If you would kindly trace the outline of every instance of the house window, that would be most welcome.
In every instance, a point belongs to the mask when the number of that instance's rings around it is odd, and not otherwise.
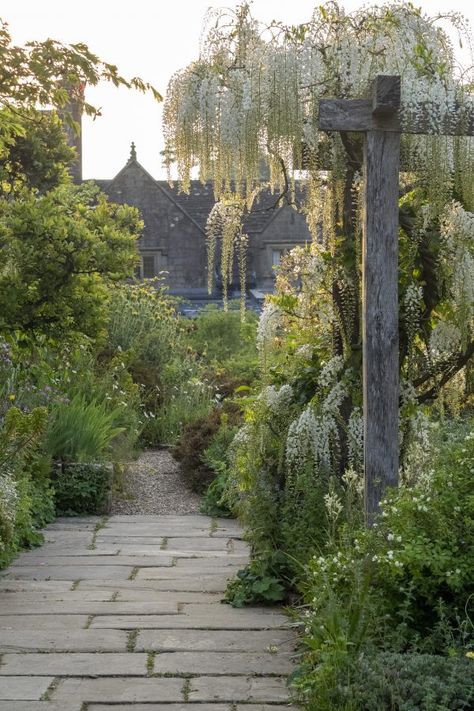
[[[143,259],[142,266],[142,274],[144,279],[150,279],[156,277],[155,262],[155,255],[150,255],[148,256],[143,256],[142,261]]]
[[[282,257],[284,256],[285,251],[281,249],[272,249],[272,265],[273,267],[277,267],[280,265]]]

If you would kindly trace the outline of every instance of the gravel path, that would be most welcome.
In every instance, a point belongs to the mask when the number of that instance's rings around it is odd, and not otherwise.
[[[195,513],[199,512],[201,497],[197,494],[188,489],[180,474],[178,465],[168,450],[148,450],[141,454],[137,461],[131,462],[127,465],[123,485],[123,492],[115,493],[112,508],[112,514],[124,514],[128,515],[147,514],[174,514],[179,515]]]

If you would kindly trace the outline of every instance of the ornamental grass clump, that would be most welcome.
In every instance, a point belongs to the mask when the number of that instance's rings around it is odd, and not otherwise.
[[[108,412],[104,403],[100,403],[93,400],[88,402],[83,395],[76,395],[68,402],[56,404],[52,410],[46,433],[46,446],[53,459],[65,464],[73,462],[97,462],[112,457],[112,445],[119,435],[123,432],[123,428],[115,425],[120,415],[120,407]]]

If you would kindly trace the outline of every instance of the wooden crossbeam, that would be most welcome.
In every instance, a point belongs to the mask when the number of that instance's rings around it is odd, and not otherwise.
[[[320,101],[319,108],[319,128],[323,131],[334,131],[363,132],[373,130],[380,130],[397,133],[461,136],[474,136],[474,111],[469,107],[459,106],[455,116],[449,114],[440,120],[440,125],[433,127],[431,116],[436,111],[436,107],[432,107],[426,103],[420,109],[415,119],[409,116],[400,117],[397,113],[386,111],[374,111],[372,99],[325,99]]]

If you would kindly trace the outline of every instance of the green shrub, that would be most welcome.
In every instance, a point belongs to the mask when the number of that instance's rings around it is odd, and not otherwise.
[[[46,411],[42,408],[36,408],[30,413],[26,413],[15,407],[9,407],[0,425],[0,568],[8,564],[17,551],[22,547],[29,547],[40,544],[43,538],[37,530],[54,517],[54,508],[52,492],[49,481],[50,460],[42,454],[40,446],[46,419]]]
[[[87,402],[83,395],[77,395],[69,402],[58,402],[53,406],[46,434],[46,446],[53,459],[69,462],[94,462],[104,457],[111,456],[111,446],[115,438],[122,432],[123,428],[115,426],[121,409],[108,411],[104,404],[93,401]]]
[[[416,654],[399,654],[383,653],[372,656],[360,656],[354,669],[348,696],[351,702],[364,711],[379,711],[386,708],[395,711],[450,711],[471,709],[474,703],[474,661],[464,658],[446,658],[432,655]]]
[[[214,478],[205,491],[201,508],[201,512],[207,515],[215,517],[229,517],[234,515],[236,504],[235,495],[232,495],[232,489],[229,485],[230,469],[230,451],[237,427],[229,425],[229,415],[224,412],[221,416],[221,420],[219,428],[208,446],[201,455],[201,460],[214,473]],[[234,423],[238,416],[236,412],[233,417]]]
[[[221,411],[214,408],[207,416],[198,418],[193,422],[184,425],[181,437],[173,451],[175,458],[180,462],[181,472],[188,485],[195,491],[202,493],[213,480],[215,473],[209,463],[203,460],[203,455],[218,431],[221,423]]]
[[[177,373],[175,377],[167,381],[174,384],[167,387],[163,396],[157,403],[155,411],[156,415],[149,420],[147,429],[145,433],[150,444],[155,445],[160,443],[169,444],[175,444],[184,433],[186,426],[205,420],[212,411],[215,404],[213,388],[199,377],[191,377],[187,379]]]
[[[253,604],[273,605],[281,602],[286,599],[287,593],[282,581],[288,568],[287,561],[281,553],[274,553],[264,560],[252,561],[250,565],[238,572],[236,578],[229,583],[225,595],[225,601],[238,608]]]
[[[246,321],[242,323],[238,303],[234,310],[231,303],[231,311],[225,312],[213,305],[203,309],[192,322],[188,337],[189,343],[202,360],[212,366],[214,370],[222,369],[237,379],[249,382],[258,376],[258,357],[256,345],[256,329],[258,318],[253,312],[246,312]]]
[[[341,709],[387,709],[391,710],[472,708],[468,705],[457,705],[457,695],[444,697],[435,679],[438,674],[449,686],[444,657],[449,656],[461,657],[474,646],[474,630],[471,613],[474,584],[474,497],[472,491],[472,463],[474,459],[474,439],[469,422],[458,421],[433,429],[430,445],[431,456],[426,469],[420,468],[416,483],[403,483],[381,502],[381,514],[370,530],[347,524],[350,479],[346,479],[346,503],[339,512],[342,526],[329,526],[326,546],[310,560],[300,585],[308,602],[300,621],[304,630],[305,662],[293,680],[303,698],[322,711]],[[400,676],[400,689],[388,670],[379,688],[368,679],[373,658],[383,652],[399,653],[406,668]],[[434,670],[432,680],[428,669],[426,685],[410,687],[424,663]],[[360,679],[352,673],[360,658],[367,661]],[[429,653],[418,657],[413,652]]]
[[[410,711],[471,711],[474,703],[474,660],[458,657],[445,657],[414,653],[398,654],[385,652],[372,654],[361,654],[351,660],[347,667],[341,669],[331,689],[322,691],[315,686],[314,692],[306,704],[306,708],[321,711]]]
[[[382,590],[388,611],[395,616],[409,594],[410,600],[410,627],[425,637],[439,623],[441,613],[445,622],[450,619],[455,623],[458,616],[463,615],[469,597],[474,589],[474,491],[472,481],[472,468],[474,460],[474,433],[471,428],[472,420],[436,429],[431,442],[431,467],[419,475],[418,481],[411,485],[401,486],[387,495],[377,527],[367,537],[367,551],[376,561],[376,584]]]
[[[53,480],[56,507],[58,514],[69,515],[98,514],[106,513],[107,506],[112,484],[112,476],[111,469],[105,465],[89,464],[70,464],[63,468],[59,468]]]

